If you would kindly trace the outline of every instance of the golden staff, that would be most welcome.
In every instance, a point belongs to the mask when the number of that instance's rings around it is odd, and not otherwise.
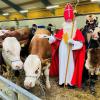
[[[67,72],[69,63],[70,53],[71,46],[69,44],[68,53],[68,58],[66,68],[65,79],[64,86],[65,88],[66,82]],[[74,19],[72,25],[71,38],[72,38],[74,27]]]

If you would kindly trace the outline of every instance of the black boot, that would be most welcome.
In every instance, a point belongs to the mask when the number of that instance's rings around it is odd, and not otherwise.
[[[87,69],[86,68],[84,64],[84,66],[82,78],[82,89],[85,90],[86,90],[88,85],[87,82],[89,78],[89,74]]]
[[[96,94],[95,89],[95,88],[92,84],[90,87],[90,91],[92,95],[95,95]]]
[[[96,91],[95,93],[95,79],[93,79],[92,75],[90,78],[90,91],[92,95],[95,95]]]
[[[74,89],[75,87],[76,86],[72,86],[68,84],[68,86],[67,84],[68,89]]]
[[[87,88],[87,81],[86,81],[82,83],[82,88],[85,92]]]
[[[64,87],[64,84],[58,86],[63,87]]]

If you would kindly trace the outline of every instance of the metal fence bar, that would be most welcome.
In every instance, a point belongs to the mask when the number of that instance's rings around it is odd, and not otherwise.
[[[1,91],[0,92],[0,97],[5,100],[11,100],[11,98],[9,98],[6,94]],[[1,100],[1,99],[0,98],[0,100]]]
[[[9,88],[13,91],[19,93],[20,93],[29,98],[29,100],[41,100],[41,99],[32,94],[19,86],[10,81],[5,78],[1,76],[0,77],[0,81],[1,81],[9,87],[7,88]]]
[[[13,91],[12,100],[18,100],[18,93],[14,92]]]

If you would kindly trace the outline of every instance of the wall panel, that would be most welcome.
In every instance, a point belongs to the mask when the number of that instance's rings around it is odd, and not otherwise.
[[[37,19],[27,20],[23,20],[19,21],[19,25],[20,27],[27,26],[31,27],[33,23],[34,24],[41,25],[46,25],[46,26],[50,23],[51,23],[55,26],[57,27],[55,28],[61,28],[62,26],[63,21],[64,23],[64,18],[62,17],[59,17],[55,18],[49,18]],[[84,27],[85,23],[86,16],[78,16],[77,18],[76,16],[77,24],[78,28],[80,28]],[[16,22],[14,21],[8,21],[6,22],[0,22],[0,26],[6,26],[11,27],[12,26],[16,26]],[[100,14],[95,15],[98,17],[98,21],[100,22]]]

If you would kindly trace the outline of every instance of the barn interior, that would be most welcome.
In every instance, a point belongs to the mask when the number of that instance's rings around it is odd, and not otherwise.
[[[100,19],[99,14],[100,10],[99,3],[94,0],[79,0],[79,3],[77,0],[23,0],[19,1],[15,0],[5,1],[7,0],[1,0],[0,3],[0,24],[1,28],[3,26],[10,27],[12,26],[17,27],[16,19],[17,21],[18,19],[19,25],[18,27],[22,27],[26,26],[30,27],[33,25],[31,24],[46,25],[46,26],[51,22],[58,28],[62,27],[60,23],[63,21],[63,13],[65,5],[69,2],[73,4],[74,8],[76,6],[74,5],[78,2],[78,6],[77,4],[76,9],[78,16],[77,14],[77,19],[79,23],[78,27],[80,28],[80,27],[84,26],[85,22],[85,15],[90,14],[95,14],[99,17],[97,18]],[[45,22],[45,23],[42,22],[46,21]],[[81,20],[82,19],[84,20]],[[58,20],[60,21],[57,21]]]
[[[37,27],[43,27],[47,29],[50,24],[51,26],[52,35],[58,30],[62,28],[62,24],[64,21],[64,11],[66,4],[71,3],[74,9],[75,16],[77,23],[77,28],[81,30],[83,30],[86,24],[86,19],[88,15],[95,16],[98,24],[98,25],[96,26],[100,28],[100,0],[0,0],[0,49],[1,47],[0,51],[2,52],[2,42],[8,35],[3,36],[5,32],[3,31],[6,30],[14,31],[19,29],[20,30],[16,32],[20,32],[22,28],[26,28],[33,29],[31,28],[35,25],[37,25]],[[30,99],[24,96],[26,96],[25,94],[23,95],[19,93],[19,95],[17,98],[15,94],[13,96],[8,90],[8,89],[9,85],[3,85],[3,82],[0,78],[0,96],[0,100],[40,100],[38,99],[47,100],[91,100],[100,100],[100,78],[98,75],[98,79],[97,78],[95,88],[96,94],[94,95],[95,94],[92,95],[89,90],[89,85],[84,91],[82,88],[78,88],[72,89],[66,88],[62,86],[59,86],[58,83],[59,78],[57,77],[50,77],[51,87],[51,89],[49,90],[45,89],[43,85],[43,88],[36,86],[34,89],[30,90],[25,89],[23,86],[21,86],[19,86],[23,88],[33,95],[39,97],[34,99],[34,98],[30,96]],[[23,36],[22,40],[17,36],[21,44],[21,47],[23,47],[27,44],[28,38],[28,36],[27,31],[25,37],[23,33],[22,37]],[[24,51],[26,50],[22,51],[24,56],[22,59],[24,62],[26,55],[26,51]],[[7,99],[5,95],[6,94],[7,94],[7,96],[12,95],[9,97],[13,99]],[[7,90],[8,92],[8,94],[6,93],[2,94],[1,92]],[[86,84],[90,84],[89,80]],[[100,65],[99,67],[99,74],[100,72]],[[15,79],[14,81],[10,80],[10,81],[15,82]],[[2,73],[0,76],[3,76]],[[17,90],[15,91],[19,91],[21,90]],[[24,79],[25,78],[21,79],[24,80]],[[24,83],[20,84],[22,85]],[[100,47],[100,42],[99,45]],[[6,86],[6,90],[5,89]]]

